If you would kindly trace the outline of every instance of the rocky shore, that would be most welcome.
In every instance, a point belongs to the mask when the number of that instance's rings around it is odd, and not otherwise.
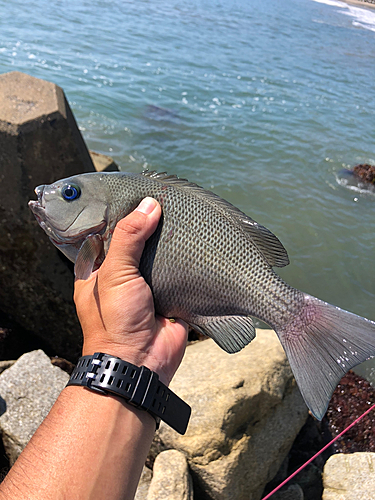
[[[375,7],[375,0],[344,0],[345,3],[357,5],[362,6],[360,5],[365,6],[363,5],[364,3],[366,7]]]
[[[0,361],[0,426],[2,438],[0,469],[4,475],[14,462],[51,407],[68,380],[73,365],[80,354],[82,338],[72,299],[73,285],[73,266],[52,246],[26,206],[33,197],[35,186],[78,173],[117,168],[112,159],[88,151],[62,90],[54,84],[15,72],[0,76]],[[336,392],[325,420],[319,424],[309,415],[296,384],[282,348],[274,332],[270,330],[258,330],[256,339],[239,353],[228,355],[210,339],[202,341],[192,333],[185,357],[171,385],[172,389],[191,405],[193,412],[187,433],[182,437],[163,423],[156,434],[136,496],[137,500],[176,499],[217,500],[259,500],[321,448],[344,425],[374,399],[373,388],[353,374],[346,375]],[[372,465],[375,455],[374,415],[370,415],[357,430],[319,457],[282,490],[274,495],[272,499],[307,500],[353,498],[371,498],[352,495],[353,488],[360,492],[375,491],[375,477]],[[351,471],[350,481],[342,483],[346,468]],[[325,466],[323,494],[322,470],[328,457],[336,452]],[[336,461],[343,456],[346,462]]]

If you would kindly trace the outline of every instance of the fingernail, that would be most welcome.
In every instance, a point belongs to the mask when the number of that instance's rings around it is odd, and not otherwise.
[[[156,200],[150,197],[146,197],[146,198],[142,200],[142,201],[135,210],[145,214],[148,215],[153,211],[157,204]]]

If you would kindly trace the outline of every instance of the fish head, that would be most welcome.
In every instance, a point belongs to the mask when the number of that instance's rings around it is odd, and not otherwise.
[[[108,227],[108,208],[110,199],[107,185],[103,180],[104,175],[99,173],[89,173],[74,176],[60,180],[50,185],[43,185],[36,187],[35,192],[38,198],[37,200],[31,200],[28,204],[39,224],[49,237],[52,243],[68,257],[71,261],[75,262],[80,248],[88,236],[96,234],[104,235]]]

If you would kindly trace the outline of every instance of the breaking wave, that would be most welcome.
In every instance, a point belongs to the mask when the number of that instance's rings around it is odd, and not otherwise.
[[[375,197],[375,186],[371,184],[365,184],[349,174],[349,170],[345,172],[345,169],[335,175],[336,181],[339,185],[344,187],[359,194],[369,194]]]
[[[313,1],[331,6],[342,8],[341,13],[352,18],[352,24],[353,26],[369,30],[375,32],[375,11],[371,11],[370,9],[353,6],[340,1],[332,0],[313,0]]]
[[[340,7],[344,8],[348,7],[346,6],[348,5],[343,2],[332,0],[312,0],[318,3],[326,4],[327,5]]]

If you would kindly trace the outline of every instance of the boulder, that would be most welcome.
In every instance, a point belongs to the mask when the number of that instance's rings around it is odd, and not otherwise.
[[[359,164],[350,169],[345,168],[341,169],[338,173],[338,181],[341,185],[348,186],[353,186],[358,188],[361,190],[366,190],[371,192],[375,192],[375,165],[365,164]]]
[[[359,164],[355,166],[354,165],[353,170],[354,174],[356,175],[366,183],[375,184],[375,165],[365,164]]]
[[[324,468],[323,477],[323,483],[324,489],[323,496],[323,500],[369,500],[375,497],[375,453],[365,452],[359,452],[351,454],[341,454],[332,455],[328,460]]]
[[[256,339],[242,351],[231,356],[220,349],[213,341],[209,340],[190,345],[187,349],[184,359],[171,385],[172,389],[192,406],[192,418],[185,436],[181,436],[162,423],[152,446],[151,459],[156,457],[152,482],[150,487],[150,471],[145,468],[137,494],[137,500],[163,498],[161,491],[168,491],[171,498],[191,498],[192,490],[186,463],[187,458],[197,489],[214,500],[259,500],[266,484],[274,477],[306,419],[308,412],[296,385],[284,353],[274,332],[265,330],[258,330]],[[14,364],[0,375],[0,426],[5,448],[12,464],[44,418],[68,380],[68,374],[52,364],[49,358],[39,350],[24,355]],[[299,493],[290,491],[295,496]]]
[[[309,415],[305,424],[300,431],[293,444],[287,456],[275,477],[267,484],[263,493],[263,498],[272,491],[293,474],[297,469],[303,465],[326,445],[328,440],[325,429],[325,425],[318,421],[313,416]],[[272,496],[272,500],[277,500],[277,494],[289,490],[288,485],[299,486],[302,490],[304,500],[314,500],[321,499],[323,490],[322,475],[324,465],[329,456],[332,454],[329,449],[317,456],[313,462],[306,466],[280,490]],[[299,488],[294,488],[287,494],[294,495],[298,495]]]
[[[75,362],[80,352],[80,328],[72,301],[73,285],[72,266],[50,242],[38,225],[27,205],[28,201],[35,198],[34,188],[41,184],[48,184],[58,179],[80,173],[94,171],[93,164],[62,89],[56,85],[18,72],[0,75],[0,281],[0,311],[14,322],[33,332],[50,355],[57,354]]]
[[[52,365],[49,357],[41,349],[23,355],[9,368],[0,375],[0,427],[5,450],[12,466],[17,458],[50,410],[58,396],[69,380],[69,375],[59,368]]]
[[[135,500],[147,500],[147,497],[152,477],[152,472],[148,467],[144,466],[142,472],[138,486],[136,492],[134,499]]]
[[[6,370],[15,364],[16,361],[14,360],[6,360],[4,361],[0,361],[0,374],[4,371]]]
[[[147,500],[193,500],[193,493],[192,480],[189,471],[187,461],[183,453],[176,450],[167,450],[159,454],[156,458],[153,469],[153,474],[148,493]]]
[[[93,162],[95,170],[99,172],[106,171],[104,172],[119,171],[119,168],[115,161],[114,161],[112,157],[92,151],[89,151],[91,159]]]
[[[288,362],[275,333],[270,330],[258,330],[256,339],[239,353],[229,355],[222,351],[211,339],[188,346],[184,359],[171,384],[171,388],[192,407],[192,417],[185,435],[181,436],[162,423],[151,451],[154,456],[162,450],[172,448],[182,451],[186,456],[197,486],[215,500],[259,500],[265,486],[277,473],[296,436],[306,420],[308,411],[297,387]]]
[[[304,500],[304,496],[302,488],[297,484],[293,484],[283,489],[282,489],[278,491],[273,495],[271,496],[272,500]]]

